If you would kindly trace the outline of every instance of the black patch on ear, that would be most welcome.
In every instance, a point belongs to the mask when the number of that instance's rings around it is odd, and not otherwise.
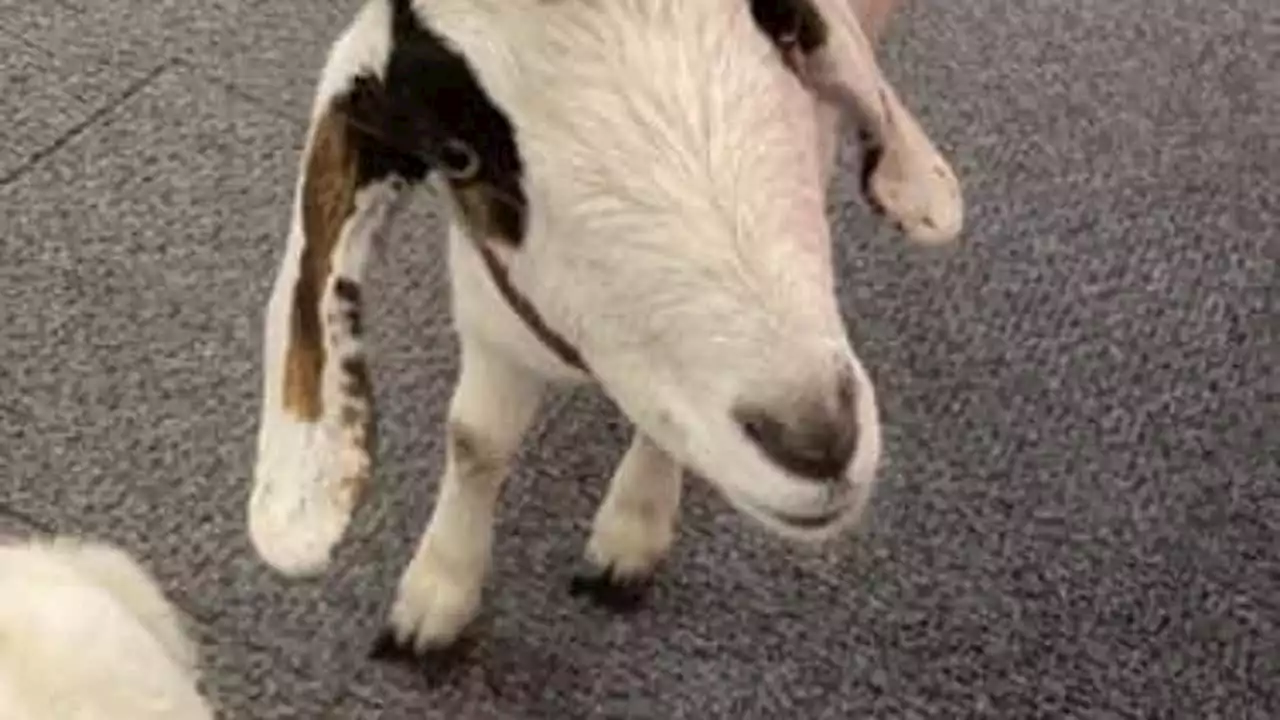
[[[524,237],[526,200],[522,185],[523,165],[515,142],[514,129],[507,117],[489,98],[466,59],[420,20],[412,7],[412,0],[392,0],[392,47],[382,80],[370,75],[358,77],[346,97],[337,104],[360,139],[360,185],[394,175],[411,182],[421,181],[431,169],[442,171],[455,193],[467,192],[469,201],[461,204],[465,221],[516,245]],[[465,177],[457,177],[442,165],[456,156],[456,142],[470,148],[479,159],[479,167]]]
[[[810,0],[748,0],[754,20],[762,32],[771,39],[778,48],[785,52],[796,47],[805,54],[812,53],[827,42],[828,30],[825,22]]]
[[[335,110],[343,115],[347,122],[352,144],[357,148],[357,183],[360,187],[395,176],[414,184],[423,180],[431,169],[427,154],[418,140],[407,134],[397,134],[387,119],[389,115],[384,85],[376,77],[365,75],[353,79],[351,89],[334,103]]]

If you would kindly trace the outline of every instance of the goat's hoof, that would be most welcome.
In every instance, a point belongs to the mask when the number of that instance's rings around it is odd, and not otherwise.
[[[438,542],[429,542],[413,559],[402,575],[388,622],[396,637],[412,645],[420,652],[433,648],[441,648],[453,645],[470,625],[479,612],[482,575],[481,568],[451,560],[440,552]]]
[[[375,639],[368,652],[368,658],[373,661],[392,663],[416,663],[423,657],[433,652],[440,652],[440,649],[421,651],[411,642],[407,639],[400,638],[392,628],[384,627]]]
[[[648,591],[652,584],[652,576],[646,575],[622,577],[616,574],[611,566],[603,570],[591,569],[577,573],[572,579],[570,585],[570,594],[575,597],[584,597],[594,604],[612,611],[628,613],[640,609],[647,597]]]
[[[392,627],[386,627],[379,634],[370,647],[367,657],[372,661],[392,665],[408,667],[426,672],[431,677],[441,677],[462,664],[469,655],[473,645],[472,641],[461,639],[448,645],[432,646],[416,645],[412,639],[399,637]]]

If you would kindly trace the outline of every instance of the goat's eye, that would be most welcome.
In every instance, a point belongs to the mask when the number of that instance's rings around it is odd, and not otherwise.
[[[439,149],[438,159],[442,172],[450,179],[456,181],[468,181],[474,179],[478,174],[481,164],[481,160],[476,150],[464,142],[455,138],[448,138]]]

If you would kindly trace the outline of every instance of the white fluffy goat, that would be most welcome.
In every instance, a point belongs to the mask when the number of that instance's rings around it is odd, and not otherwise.
[[[111,545],[66,538],[0,541],[0,718],[11,720],[213,720],[214,712],[198,690],[197,656],[176,611],[147,572],[126,553]]]
[[[611,480],[585,551],[598,591],[630,586],[651,576],[673,541],[684,474],[703,477],[731,506],[781,537],[810,542],[832,539],[856,523],[871,493],[882,443],[875,389],[850,341],[836,300],[826,199],[842,119],[857,123],[865,153],[863,188],[872,205],[914,241],[951,242],[961,231],[963,204],[956,175],[878,67],[869,27],[882,0],[368,0],[332,47],[318,84],[292,208],[292,224],[265,317],[263,398],[248,527],[258,553],[282,573],[299,576],[323,570],[365,492],[374,464],[374,405],[361,310],[375,244],[412,191],[434,183],[450,204],[449,261],[454,321],[462,364],[447,421],[447,454],[434,511],[399,587],[389,626],[397,643],[418,650],[451,646],[476,612],[490,562],[495,506],[512,456],[549,388],[596,382],[636,426],[634,440]]]

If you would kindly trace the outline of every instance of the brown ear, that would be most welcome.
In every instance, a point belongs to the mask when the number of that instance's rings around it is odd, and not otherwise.
[[[864,187],[870,201],[914,240],[933,244],[955,240],[963,226],[963,202],[956,174],[880,70],[875,54],[873,37],[880,35],[899,0],[809,0],[823,22],[823,43],[803,56],[802,75],[824,102],[838,107],[857,121],[867,147]]]
[[[353,139],[340,113],[329,107],[314,118],[305,157],[301,186],[297,197],[302,245],[292,299],[284,374],[283,406],[299,418],[311,422],[319,420],[323,412],[321,382],[328,351],[322,319],[321,299],[329,285],[333,271],[333,260],[344,226],[355,211],[355,194],[357,186],[357,153]]]

